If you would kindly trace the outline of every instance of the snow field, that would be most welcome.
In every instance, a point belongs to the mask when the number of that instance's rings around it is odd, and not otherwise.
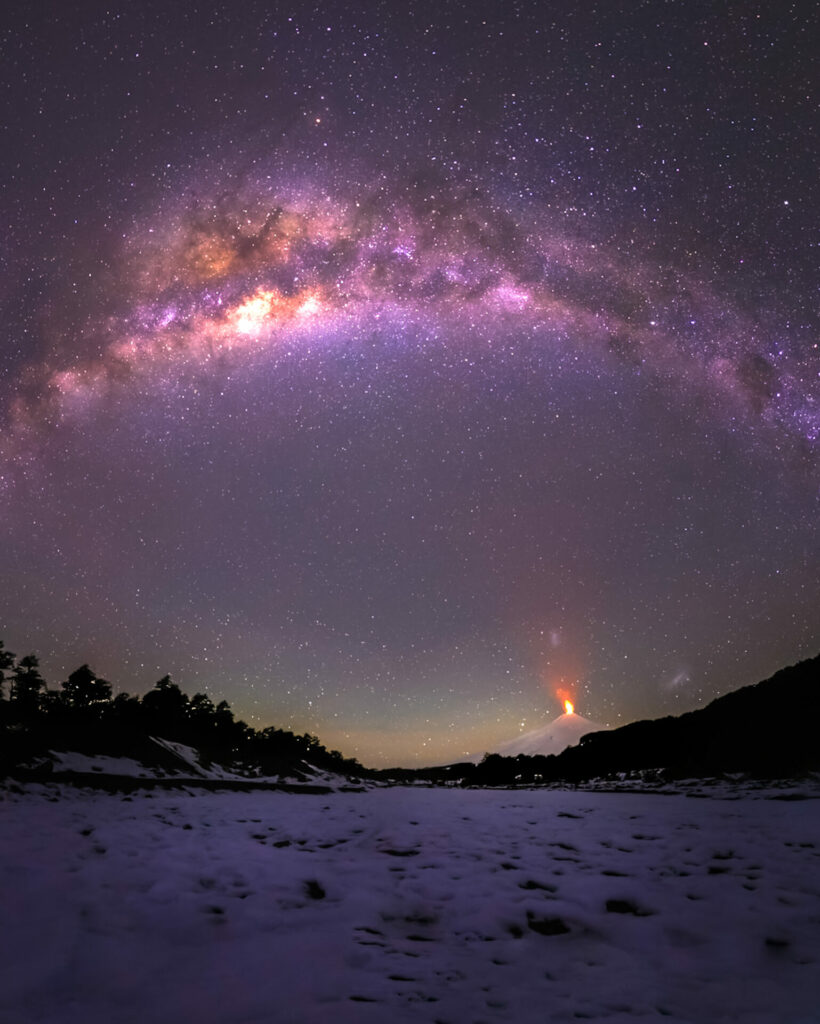
[[[50,784],[0,789],[0,1023],[5,1024],[179,1024],[336,1024],[529,1022],[666,1020],[684,1023],[815,1024],[820,1018],[820,803],[559,791],[467,791],[401,788],[323,795],[140,790],[127,798]]]

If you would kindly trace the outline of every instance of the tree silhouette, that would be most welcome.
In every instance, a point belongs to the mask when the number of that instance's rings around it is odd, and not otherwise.
[[[4,700],[3,687],[4,682],[11,679],[11,674],[7,675],[13,667],[15,655],[11,652],[5,649],[4,643],[0,639],[0,701]]]
[[[33,654],[22,657],[14,668],[12,676],[11,697],[17,707],[18,712],[30,717],[38,711],[40,695],[46,684],[39,671],[39,659]]]
[[[26,655],[15,664],[14,656],[0,641],[0,775],[49,750],[76,750],[87,753],[140,756],[139,752],[152,749],[151,736],[197,747],[203,760],[233,765],[256,773],[297,775],[312,766],[355,775],[363,772],[360,764],[336,751],[328,752],[316,736],[307,733],[300,735],[273,727],[258,731],[236,718],[226,699],[215,704],[207,694],[197,692],[191,700],[166,674],[143,698],[122,693],[112,696],[112,686],[85,664],[72,672],[57,691],[46,689],[35,654]],[[9,699],[3,699],[3,682],[11,682]]]
[[[77,708],[87,708],[94,704],[98,704],[110,700],[112,692],[111,684],[97,676],[90,668],[88,664],[84,664],[69,675],[68,679],[62,684],[63,700],[69,706]]]
[[[185,741],[187,730],[189,701],[187,695],[182,692],[177,684],[173,683],[168,674],[157,682],[152,690],[142,698],[142,707],[146,724],[150,730],[168,739]]]
[[[196,732],[207,733],[214,725],[216,718],[216,708],[211,699],[205,693],[196,693],[190,700],[188,707],[188,715]]]

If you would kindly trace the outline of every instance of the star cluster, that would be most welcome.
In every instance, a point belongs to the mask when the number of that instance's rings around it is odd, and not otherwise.
[[[37,647],[55,678],[85,660],[122,687],[139,691],[170,670],[187,690],[206,689],[253,722],[318,732],[323,741],[370,763],[439,761],[488,748],[560,711],[559,690],[592,720],[616,722],[684,709],[814,651],[818,632],[817,514],[820,401],[812,192],[807,26],[797,10],[702,16],[673,3],[658,20],[643,12],[564,14],[535,3],[504,10],[447,3],[393,15],[328,8],[300,16],[278,5],[233,14],[214,6],[199,20],[191,6],[60,15],[55,28],[13,11],[4,32],[16,55],[5,76],[19,108],[7,129],[22,155],[9,175],[0,454],[2,517],[12,540],[2,614],[8,644]],[[97,61],[97,93],[84,92],[90,62]]]

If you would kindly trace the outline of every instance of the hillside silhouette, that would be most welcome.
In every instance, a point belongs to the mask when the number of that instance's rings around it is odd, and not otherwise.
[[[479,764],[460,763],[414,773],[400,770],[388,773],[391,777],[407,781],[416,776],[431,782],[484,786],[579,782],[650,770],[661,771],[667,778],[704,777],[741,773],[762,778],[786,778],[820,770],[820,655],[781,670],[767,680],[722,695],[704,708],[677,716],[634,722],[616,729],[589,733],[559,755],[504,757],[496,753],[487,754]]]
[[[664,768],[671,777],[700,776],[740,772],[767,777],[790,776],[820,769],[820,655],[779,671],[770,678],[719,697],[704,708],[677,716],[631,723],[615,730],[589,734],[559,757],[559,770],[564,776],[586,778],[615,772],[649,768]]]

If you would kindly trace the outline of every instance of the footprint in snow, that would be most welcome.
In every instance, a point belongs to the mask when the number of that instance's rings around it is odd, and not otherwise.
[[[607,912],[623,914],[639,917],[644,917],[651,916],[655,912],[640,907],[631,900],[614,898],[607,900],[605,905]]]
[[[519,888],[526,890],[540,890],[553,893],[557,892],[557,887],[553,885],[539,882],[532,880],[528,880],[524,882],[518,883]]]
[[[324,899],[326,896],[326,892],[322,885],[317,881],[313,879],[304,881],[304,888],[305,892],[311,899],[318,900]]]
[[[549,917],[537,915],[531,911],[527,911],[527,923],[530,930],[539,934],[547,936],[555,936],[569,933],[571,930],[567,924],[559,917]]]

